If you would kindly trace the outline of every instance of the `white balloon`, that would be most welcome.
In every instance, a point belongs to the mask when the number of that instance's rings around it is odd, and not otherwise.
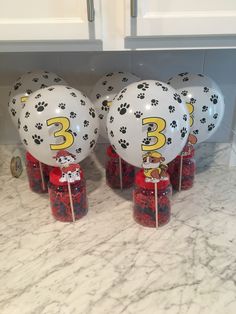
[[[193,111],[191,115],[192,118],[190,122],[191,126],[190,132],[191,132],[190,139],[191,137],[192,144],[200,143],[208,139],[211,135],[215,133],[221,122],[224,114],[224,107],[225,109],[224,99],[223,95],[218,85],[210,78],[202,74],[195,74],[184,72],[186,73],[181,73],[170,79],[169,78],[168,84],[175,88],[179,94],[185,98],[188,105],[189,110]]]
[[[141,80],[138,77],[128,72],[112,72],[106,74],[99,79],[93,88],[91,93],[90,98],[94,105],[99,117],[100,123],[100,132],[103,138],[108,138],[106,128],[106,121],[109,110],[111,103],[114,98],[123,88],[132,83]]]
[[[48,165],[54,166],[58,166],[55,159],[57,152],[65,150],[76,156],[75,162],[79,162],[85,158],[91,152],[95,145],[97,140],[99,123],[97,115],[93,105],[89,99],[79,91],[68,86],[59,86],[57,85],[39,90],[30,95],[28,100],[25,106],[22,110],[20,118],[20,135],[23,143],[28,151],[38,160]]]
[[[165,163],[168,163],[176,157],[181,151],[185,145],[189,132],[189,115],[186,106],[182,104],[181,98],[172,87],[162,82],[148,80],[131,84],[121,91],[114,99],[107,118],[107,123],[108,135],[111,143],[116,151],[124,160],[133,165],[139,167],[143,167],[143,158],[146,152],[156,152],[162,155],[165,159]]]
[[[60,77],[56,74],[48,71],[39,70],[39,71],[28,72],[19,77],[13,85],[10,92],[9,106],[9,112],[15,127],[18,127],[18,119],[20,115],[21,111],[25,104],[28,98],[28,96],[37,90],[43,88],[48,87],[52,85],[67,85],[67,83]]]

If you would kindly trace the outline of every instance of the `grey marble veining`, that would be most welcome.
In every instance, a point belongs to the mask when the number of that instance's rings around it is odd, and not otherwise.
[[[102,145],[97,149],[97,153],[92,155],[82,163],[86,174],[89,200],[89,212],[87,216],[74,224],[56,222],[51,215],[47,194],[43,196],[29,191],[25,174],[19,179],[11,178],[8,167],[10,157],[15,148],[3,146],[0,149],[0,280],[0,314],[130,314],[198,314],[236,314],[236,169],[225,167],[224,160],[226,146],[220,146],[213,149],[201,147],[198,153],[198,171],[194,188],[192,190],[174,194],[172,204],[172,217],[169,224],[157,230],[141,227],[134,222],[132,216],[132,191],[113,191],[106,186],[104,178],[104,150]]]

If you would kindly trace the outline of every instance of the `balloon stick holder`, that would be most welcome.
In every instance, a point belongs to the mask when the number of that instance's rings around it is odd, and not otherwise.
[[[46,189],[46,185],[43,171],[42,164],[43,163],[39,162],[39,167],[40,173],[42,184],[42,190],[45,191]]]
[[[156,229],[158,229],[158,224],[159,226],[158,219],[158,193],[157,184],[155,181],[154,185],[155,193],[155,215],[156,225]]]
[[[179,176],[179,180],[178,191],[181,192],[182,188],[182,183],[183,167],[183,153],[181,153],[180,158],[180,163]]]
[[[71,190],[71,186],[69,181],[67,181],[68,187],[69,196],[70,204],[72,218],[72,222],[75,223],[75,219],[74,206],[72,196]]]
[[[120,189],[123,190],[123,182],[122,167],[122,160],[120,156],[119,159],[119,169],[120,183]]]

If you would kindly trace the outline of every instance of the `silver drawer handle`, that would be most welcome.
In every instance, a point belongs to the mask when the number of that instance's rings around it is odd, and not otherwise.
[[[130,5],[131,17],[136,18],[138,14],[137,13],[137,0],[130,0]]]
[[[89,22],[93,22],[95,17],[94,1],[92,0],[87,0],[87,14],[88,20]]]

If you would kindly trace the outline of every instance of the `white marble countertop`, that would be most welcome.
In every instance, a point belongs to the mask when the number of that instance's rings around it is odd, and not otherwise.
[[[12,147],[0,146],[0,283],[0,314],[7,314],[112,314],[124,313],[129,314],[178,314],[232,314],[236,312],[236,169],[229,169],[222,165],[226,149],[224,145],[211,154],[213,150],[205,149],[209,154],[202,152],[194,189],[173,195],[171,222],[158,230],[141,227],[134,222],[132,216],[132,203],[131,190],[123,192],[112,191],[105,183],[104,170],[100,162],[101,150],[97,157],[91,156],[83,163],[87,178],[89,205],[89,211],[87,216],[74,224],[56,222],[51,215],[48,197],[35,194],[29,190],[25,175],[18,179],[11,178],[8,168]],[[214,154],[215,162],[211,159]]]

